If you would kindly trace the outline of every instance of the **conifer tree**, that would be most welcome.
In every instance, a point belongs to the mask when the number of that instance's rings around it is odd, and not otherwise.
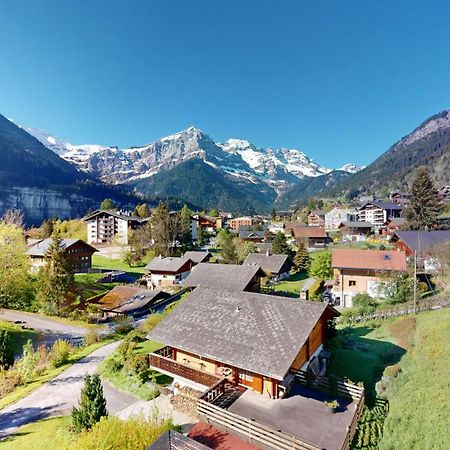
[[[278,232],[273,240],[272,245],[272,253],[275,254],[290,254],[290,248],[286,240],[286,236],[281,232]]]
[[[237,251],[231,235],[227,235],[225,239],[223,241],[221,245],[222,249],[222,259],[224,263],[229,264],[237,264],[239,260]]]
[[[153,248],[156,255],[169,256],[170,252],[171,234],[170,211],[168,207],[165,203],[160,203],[154,210],[150,219],[152,230],[152,235],[154,243]]]
[[[108,414],[106,407],[106,400],[104,396],[103,389],[100,378],[98,374],[88,375],[85,378],[85,384],[81,391],[81,394],[78,408],[74,407],[72,410],[72,418],[73,426],[76,432],[80,432],[89,429],[103,417],[107,416]]]
[[[188,246],[190,244],[191,240],[191,232],[190,227],[192,211],[190,210],[186,204],[185,204],[181,210],[180,213],[181,241],[184,246]]]
[[[45,265],[40,269],[38,277],[38,284],[37,299],[41,306],[51,314],[59,314],[75,300],[76,292],[74,276],[71,270],[67,252],[64,248],[61,248],[61,240],[57,231],[54,231],[52,235],[52,241],[45,255]]]
[[[307,272],[309,269],[311,260],[307,249],[304,243],[301,241],[298,245],[298,249],[295,256],[293,261],[295,270],[298,273],[303,272]]]
[[[440,214],[441,209],[435,188],[426,168],[421,168],[418,171],[411,188],[411,197],[410,202],[406,209],[405,214],[408,228],[414,230],[429,228],[436,224],[438,215]]]

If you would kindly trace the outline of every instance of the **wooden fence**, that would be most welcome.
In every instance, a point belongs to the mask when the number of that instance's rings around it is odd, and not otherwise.
[[[227,431],[234,432],[251,442],[266,448],[271,448],[279,450],[320,450],[320,449],[297,438],[258,423],[252,419],[246,418],[214,405],[202,399],[198,399],[197,411],[200,417],[204,418],[207,422],[217,426]]]

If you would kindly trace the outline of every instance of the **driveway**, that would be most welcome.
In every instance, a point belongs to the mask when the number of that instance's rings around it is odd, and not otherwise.
[[[95,372],[101,362],[115,350],[120,342],[113,342],[95,351],[70,367],[52,380],[38,388],[26,397],[0,411],[0,439],[17,431],[20,426],[50,417],[69,414],[73,406],[78,404],[84,376]],[[136,402],[136,398],[118,391],[108,384],[104,382],[104,390],[109,412],[114,414]]]
[[[57,339],[63,339],[75,342],[81,341],[83,336],[87,333],[88,329],[80,326],[75,326],[40,316],[36,314],[13,310],[1,309],[0,312],[0,320],[12,322],[18,322],[25,327],[34,329],[42,333],[41,343],[45,342],[45,344],[49,346]]]

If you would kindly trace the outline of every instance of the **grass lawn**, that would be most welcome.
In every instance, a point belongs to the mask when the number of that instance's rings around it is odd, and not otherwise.
[[[32,382],[19,386],[8,394],[0,398],[0,409],[17,401],[24,397],[44,383],[54,378],[74,363],[87,356],[94,351],[103,346],[113,341],[110,338],[109,340],[105,340],[80,349],[74,352],[71,356],[68,363],[60,367],[51,369],[36,378]]]
[[[20,431],[9,437],[5,440],[0,442],[0,450],[48,450],[52,449],[65,450],[71,448],[71,436],[68,427],[71,423],[71,417],[58,417],[43,420],[21,427]]]
[[[107,269],[127,272],[131,276],[139,277],[146,272],[145,269],[145,265],[149,262],[145,260],[139,265],[131,267],[127,264],[121,259],[115,259],[95,254],[92,257],[92,267],[95,268]]]
[[[101,273],[80,273],[75,275],[75,279],[76,285],[80,293],[83,300],[86,300],[97,295],[107,292],[120,283],[97,283],[97,281],[105,275]]]
[[[290,276],[284,280],[272,286],[275,292],[279,292],[280,291],[287,292],[295,294],[299,294],[300,290],[303,286],[305,281],[309,276],[305,273],[297,273]]]
[[[38,332],[32,330],[22,329],[20,325],[14,324],[10,322],[4,321],[0,321],[0,330],[6,330],[9,334],[12,347],[12,354],[16,355],[21,352],[23,345],[30,339],[34,340],[38,336]]]
[[[330,373],[343,377],[347,377],[354,382],[363,382],[366,390],[367,404],[358,428],[352,448],[390,450],[405,449],[450,449],[450,440],[447,429],[450,422],[450,400],[448,378],[450,371],[450,353],[447,348],[450,337],[450,309],[443,309],[395,319],[340,329],[330,344],[332,355],[330,366]],[[375,385],[382,377],[384,369],[390,365],[397,368],[386,389],[384,398],[376,398]]]
[[[385,424],[383,437],[379,445],[380,450],[407,449],[450,449],[450,435],[447,428],[450,423],[450,389],[449,385],[450,363],[450,353],[449,349],[450,335],[450,309],[444,309],[439,311],[425,312],[418,315],[414,340],[414,344],[402,360],[400,364],[401,372],[395,379],[391,390],[386,391],[390,406],[390,411]]]
[[[150,400],[156,397],[158,393],[152,385],[148,383],[144,383],[138,378],[127,373],[124,369],[116,370],[113,369],[114,365],[113,363],[115,358],[113,354],[102,363],[99,371],[102,377],[113,385],[117,389],[132,395],[142,400]],[[137,344],[133,351],[133,355],[146,355],[165,346],[153,340],[148,340]],[[171,383],[173,379],[168,376],[152,370],[150,370],[149,375],[150,380],[159,385],[163,386]]]

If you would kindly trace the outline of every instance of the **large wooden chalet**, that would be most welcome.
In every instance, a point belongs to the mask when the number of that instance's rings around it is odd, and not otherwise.
[[[340,313],[322,302],[312,302],[256,293],[197,288],[169,315],[147,335],[148,339],[163,343],[165,347],[150,355],[150,367],[173,377],[178,384],[202,390],[222,377],[226,377],[233,384],[243,386],[271,398],[283,397],[292,378],[292,371],[307,367],[310,361],[317,358],[325,341],[328,322]]]

